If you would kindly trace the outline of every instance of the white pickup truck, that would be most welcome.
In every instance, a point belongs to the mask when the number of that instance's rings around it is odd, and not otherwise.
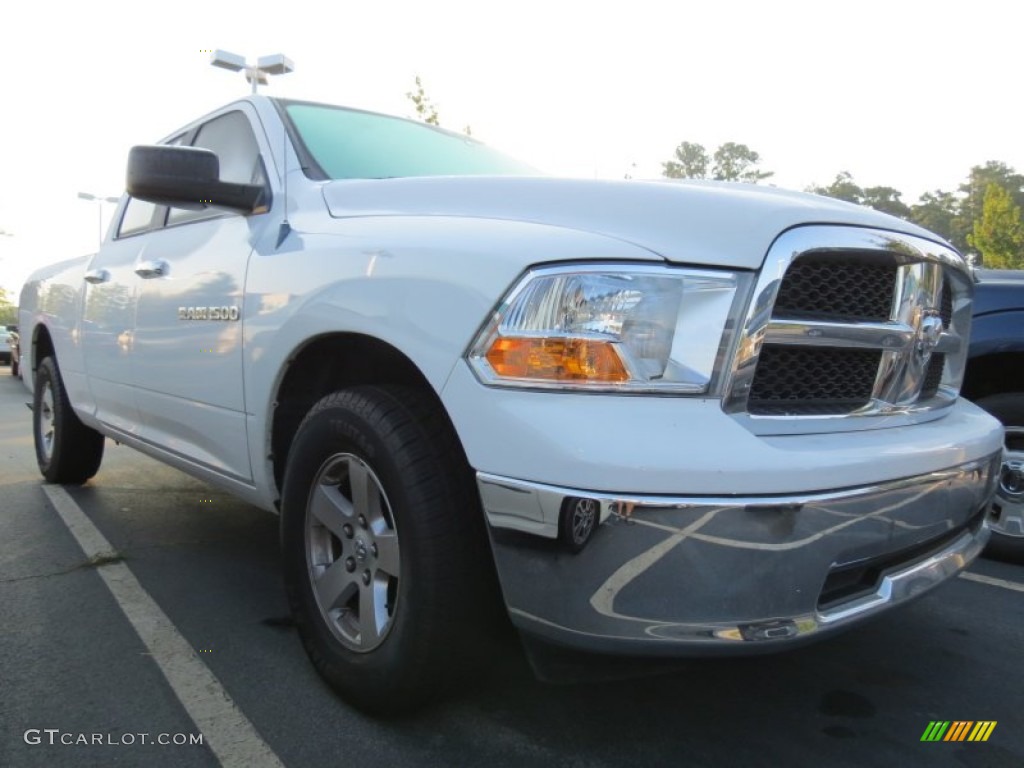
[[[958,396],[966,358],[973,289],[969,268],[947,243],[905,221],[821,197],[737,184],[549,179],[470,138],[395,117],[312,103],[253,96],[224,107],[129,155],[126,191],[99,252],[37,271],[22,293],[20,319],[39,466],[49,482],[82,483],[98,472],[107,436],[280,514],[287,592],[303,642],[316,667],[347,699],[369,711],[388,712],[414,705],[441,683],[478,639],[484,614],[499,601],[531,647],[560,646],[606,654],[671,656],[763,652],[826,635],[914,597],[964,569],[984,546],[1003,440],[998,422]]]

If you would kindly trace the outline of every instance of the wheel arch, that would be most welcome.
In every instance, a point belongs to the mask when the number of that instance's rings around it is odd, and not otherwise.
[[[268,421],[271,471],[276,492],[279,498],[292,441],[302,420],[316,402],[326,395],[344,388],[361,385],[400,385],[417,389],[434,399],[447,418],[447,413],[438,394],[418,366],[398,348],[376,337],[357,333],[332,333],[310,338],[292,352],[276,386],[272,401],[272,416]],[[458,441],[458,436],[448,417],[448,423]]]
[[[32,372],[33,376],[38,369],[39,363],[48,356],[55,356],[55,346],[49,330],[46,325],[42,323],[37,323],[32,332],[30,345],[31,349],[29,370]]]

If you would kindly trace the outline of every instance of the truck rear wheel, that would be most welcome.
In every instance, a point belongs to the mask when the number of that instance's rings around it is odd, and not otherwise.
[[[986,552],[999,558],[1024,563],[1024,392],[1012,392],[993,395],[978,399],[975,403],[1003,422],[1006,433],[999,488],[994,504],[998,507],[997,516],[989,522],[993,533]]]
[[[481,613],[477,611],[485,574],[480,573],[479,511],[471,473],[449,422],[440,407],[420,392],[408,388],[362,386],[321,398],[301,423],[290,450],[283,487],[282,534],[286,586],[291,609],[307,653],[323,677],[350,703],[373,714],[390,715],[416,707],[454,676],[463,648],[474,642]]]
[[[54,357],[45,357],[40,364],[34,378],[33,409],[33,432],[38,465],[45,479],[50,483],[79,484],[94,476],[100,467],[104,448],[104,436],[81,422],[71,406]]]

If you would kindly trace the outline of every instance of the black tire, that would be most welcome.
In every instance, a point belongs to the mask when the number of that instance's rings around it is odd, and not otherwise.
[[[993,395],[978,399],[975,403],[984,409],[1001,421],[1005,427],[1024,430],[1024,392],[1013,392]],[[1024,564],[1024,536],[1009,535],[994,530],[985,554],[995,558]],[[1007,451],[1012,449],[1015,454],[1024,453],[1024,442],[1018,434],[1011,441],[1009,434],[1007,440]],[[1005,505],[1013,502],[1005,496],[1005,490],[1001,487],[995,503]],[[1008,454],[1004,454],[1004,472],[1005,467]],[[1019,506],[1019,496],[1015,503]]]
[[[458,679],[460,662],[478,653],[492,569],[473,477],[451,425],[439,404],[420,392],[409,388],[360,386],[332,394],[318,401],[300,425],[289,453],[282,495],[282,541],[286,587],[291,609],[307,654],[324,679],[351,704],[374,715],[396,715],[420,706],[444,685]],[[367,490],[360,505],[350,487],[362,479]],[[361,526],[358,509],[370,509],[373,520]],[[324,587],[332,564],[335,592]]]
[[[73,484],[83,483],[95,475],[101,465],[105,436],[83,424],[78,418],[70,404],[55,359],[47,356],[39,365],[34,380],[33,407],[33,431],[38,465],[45,479],[50,483]]]

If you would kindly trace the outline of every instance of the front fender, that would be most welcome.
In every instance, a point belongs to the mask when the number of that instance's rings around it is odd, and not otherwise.
[[[293,232],[278,251],[253,254],[247,278],[244,313],[244,341],[246,409],[251,418],[250,442],[254,467],[266,467],[259,452],[266,448],[277,391],[289,362],[312,338],[348,332],[377,339],[400,351],[415,365],[436,392],[440,393],[452,370],[501,297],[524,270],[538,263],[569,260],[664,261],[659,256],[633,245],[599,235],[538,224],[453,217],[375,216],[315,222],[322,233]],[[272,478],[256,477],[261,488],[272,488]]]

